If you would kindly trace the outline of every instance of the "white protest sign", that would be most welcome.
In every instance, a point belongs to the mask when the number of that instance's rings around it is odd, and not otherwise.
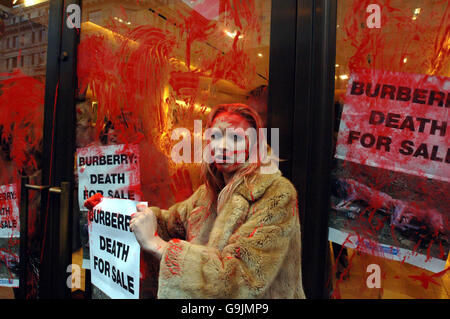
[[[110,297],[114,299],[139,299],[140,262],[140,247],[129,225],[131,219],[131,215],[137,211],[136,206],[139,202],[128,200],[108,198],[102,198],[101,202],[88,214],[89,232],[90,258],[91,279],[92,283]]]
[[[117,198],[133,200],[141,200],[140,181],[139,150],[138,145],[109,145],[107,146],[94,146],[77,149],[77,164],[79,184],[78,191],[79,206],[81,210],[87,210],[83,205],[85,200],[97,193],[101,193],[105,197]]]
[[[18,199],[17,188],[16,184],[12,184],[8,185],[4,185],[0,186],[0,238],[20,237],[19,209],[19,204]]]

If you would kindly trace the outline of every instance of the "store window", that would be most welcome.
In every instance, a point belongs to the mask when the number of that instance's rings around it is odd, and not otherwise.
[[[369,1],[347,0],[338,1],[335,110],[336,108],[335,152],[329,233],[334,260],[330,280],[332,287],[331,298],[450,298],[450,265],[447,260],[450,246],[450,196],[450,140],[448,131],[450,86],[450,40],[448,31],[450,26],[450,3],[446,1]]]
[[[83,16],[78,54],[79,99],[84,101],[77,104],[77,152],[103,152],[117,145],[132,146],[139,156],[140,177],[134,190],[105,191],[105,196],[148,201],[149,205],[165,208],[190,196],[200,186],[200,165],[178,163],[173,160],[171,151],[179,139],[172,139],[172,133],[178,128],[186,128],[192,135],[199,134],[193,121],[203,122],[203,129],[208,114],[217,105],[225,103],[246,103],[255,109],[263,118],[267,119],[267,89],[269,76],[270,0],[245,1],[245,5],[230,5],[230,1],[215,0],[207,1],[156,1],[132,2],[112,1],[100,2],[83,2],[83,11],[90,13]],[[88,226],[83,201],[98,190],[92,184],[88,187],[80,175],[82,167],[78,167],[76,172],[78,183],[78,195],[75,206],[76,213],[80,219],[79,226],[84,248],[73,255],[74,263],[81,264],[81,254],[83,259],[83,266],[89,268]],[[141,298],[156,297],[157,287],[158,264],[148,255],[141,255]],[[93,298],[100,298],[105,295],[98,289],[94,289]]]
[[[20,29],[11,23],[5,24],[5,29],[0,36],[0,40],[6,44],[0,53],[0,195],[0,203],[1,207],[0,220],[0,296],[13,299],[18,290],[12,289],[19,287],[19,269],[20,233],[19,206],[20,200],[21,180],[21,176],[30,176],[30,184],[41,185],[44,104],[46,71],[42,68],[37,70],[28,66],[28,58],[32,49],[30,43],[24,39],[30,38],[33,31],[40,27],[43,21],[34,19],[28,20],[24,19],[25,4],[18,4],[9,9],[9,22],[16,23],[20,18],[23,22]],[[28,297],[36,297],[38,290],[38,282],[40,263],[43,257],[40,253],[41,243],[41,225],[38,210],[40,199],[38,193],[30,193],[28,200],[29,207],[28,214],[28,245],[26,249],[29,260],[27,267],[28,272],[27,285]],[[48,6],[48,1],[41,1],[39,6]],[[41,44],[43,50],[47,51],[47,42]],[[28,9],[32,10],[36,9],[34,5],[28,5]]]

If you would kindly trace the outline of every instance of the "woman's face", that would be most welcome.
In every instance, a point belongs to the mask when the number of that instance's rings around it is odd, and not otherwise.
[[[211,137],[211,145],[213,148],[214,164],[219,171],[226,174],[231,174],[240,168],[248,157],[249,151],[249,143],[248,138],[245,134],[245,131],[251,127],[251,126],[245,118],[237,114],[231,113],[220,113],[214,120],[211,127],[214,131],[218,133]]]

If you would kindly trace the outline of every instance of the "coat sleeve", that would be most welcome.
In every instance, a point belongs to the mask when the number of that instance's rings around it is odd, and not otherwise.
[[[158,223],[158,235],[163,239],[167,241],[173,238],[185,238],[186,232],[186,220],[189,214],[195,207],[197,201],[200,196],[204,196],[205,190],[203,185],[202,185],[187,199],[181,202],[176,203],[167,210],[161,209],[157,207],[150,207],[156,215]]]
[[[295,234],[294,229],[298,224],[298,218],[296,204],[296,193],[294,187],[287,181],[276,182],[266,190],[265,195],[255,203],[255,210],[249,211],[246,220],[231,236],[225,247],[221,250],[211,247],[193,244],[186,241],[176,239],[169,241],[170,246],[164,251],[161,261],[158,297],[175,299],[182,298],[258,298],[263,296],[277,275],[287,252],[291,238]]]

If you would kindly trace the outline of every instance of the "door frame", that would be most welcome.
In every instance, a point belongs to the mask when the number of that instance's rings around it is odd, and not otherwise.
[[[331,162],[333,151],[334,82],[336,37],[337,0],[272,0],[268,110],[269,114],[269,127],[280,128],[280,169],[286,177],[292,180],[298,191],[302,236],[303,283],[307,298],[329,298],[325,285],[328,279],[328,215],[329,211]],[[58,187],[65,181],[74,185],[74,167],[76,116],[75,107],[77,94],[77,44],[79,40],[79,30],[68,28],[65,22],[67,6],[71,4],[83,5],[81,0],[50,0],[45,98],[43,163],[42,185]],[[72,248],[73,200],[69,202],[67,220],[59,219],[59,199],[50,196],[43,201],[41,216],[47,216],[44,251],[45,257],[41,265],[39,292],[39,298],[70,298],[70,289],[66,286],[67,266],[71,264]],[[67,226],[61,228],[61,222]]]
[[[273,0],[272,19],[269,88],[269,127],[280,128],[280,169],[286,177],[292,180],[298,192],[299,207],[302,232],[302,260],[303,282],[305,293],[308,298],[328,298],[329,294],[326,286],[328,281],[329,250],[328,241],[328,217],[330,209],[331,186],[330,181],[333,149],[334,90],[336,35],[337,0]],[[291,43],[287,40],[296,39]]]
[[[64,0],[50,0],[49,15],[47,61],[47,71],[45,91],[42,184],[51,187],[60,188],[63,182],[69,182],[70,186],[69,192],[73,193],[74,177],[74,161],[76,117],[75,107],[76,71],[76,47],[78,40],[78,34],[76,29],[68,29],[66,22],[66,7],[71,4],[79,4],[79,1]],[[60,213],[60,194],[48,192],[48,196],[41,196],[41,219],[44,223],[42,236],[43,242],[41,255],[45,256],[41,261],[39,277],[39,298],[43,299],[54,298],[70,298],[71,290],[66,283],[68,276],[67,267],[72,264],[72,226],[73,196],[69,196],[67,207],[67,214],[63,216]]]

